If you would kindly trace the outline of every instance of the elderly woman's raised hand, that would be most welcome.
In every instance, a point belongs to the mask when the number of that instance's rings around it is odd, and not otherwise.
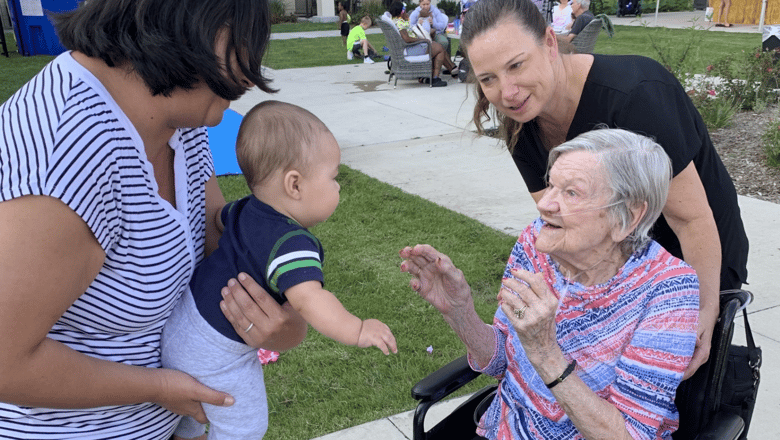
[[[501,307],[515,330],[531,363],[537,365],[560,353],[560,348],[557,342],[556,335],[555,315],[558,305],[558,300],[550,291],[541,273],[533,273],[520,269],[512,269],[513,277],[503,278],[499,297]]]
[[[454,310],[460,309],[471,304],[471,293],[462,271],[456,268],[447,256],[439,252],[430,245],[418,245],[402,249],[399,254],[404,260],[401,264],[401,271],[409,273],[412,277],[410,284],[411,288],[419,293],[421,297],[430,303],[446,317]]]

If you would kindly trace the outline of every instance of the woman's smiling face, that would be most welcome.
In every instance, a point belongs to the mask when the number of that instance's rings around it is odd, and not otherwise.
[[[553,62],[558,56],[557,41],[551,28],[548,28],[541,43],[514,19],[504,19],[495,26],[474,38],[468,48],[468,56],[479,85],[489,102],[495,106],[497,110],[518,122],[525,123],[537,117],[546,109],[553,98],[555,87]]]

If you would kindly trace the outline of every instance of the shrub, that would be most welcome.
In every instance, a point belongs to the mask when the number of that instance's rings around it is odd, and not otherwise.
[[[688,91],[689,96],[701,115],[707,127],[710,131],[729,125],[732,119],[741,106],[741,102],[736,102],[727,98],[719,97],[714,88],[709,87],[705,84],[700,84],[700,88]]]
[[[269,7],[271,15],[271,24],[286,23],[293,23],[297,22],[297,17],[293,14],[285,15],[285,6],[282,0],[271,0],[269,3]]]
[[[438,0],[437,6],[442,12],[448,16],[448,18],[452,19],[458,16],[460,12],[460,8],[458,2],[454,0]]]
[[[280,0],[272,0],[269,2],[269,6],[272,22],[274,18],[281,17],[285,15],[285,8],[284,3]]]
[[[386,8],[381,0],[368,0],[361,2],[360,7],[357,11],[351,14],[351,20],[352,24],[359,24],[362,17],[367,15],[374,20],[381,16],[385,12]]]
[[[658,55],[656,59],[679,80],[681,84],[688,84],[691,78],[693,69],[692,67],[693,61],[696,59],[706,31],[699,27],[695,23],[683,30],[686,34],[683,39],[679,37],[668,39],[668,30],[663,28],[653,28],[648,37],[650,45]],[[645,22],[644,26],[649,26]]]
[[[660,0],[660,4],[658,6],[660,12],[667,12],[688,11],[693,10],[693,0]],[[642,5],[643,13],[655,13],[656,1],[643,1]]]
[[[769,127],[765,132],[762,137],[764,143],[764,147],[767,157],[768,164],[773,167],[780,168],[780,119],[776,119],[770,122]]]
[[[590,4],[589,9],[594,15],[604,14],[611,15],[615,15],[617,12],[617,0],[592,0]]]
[[[741,109],[750,110],[760,110],[771,104],[778,102],[778,85],[780,81],[780,67],[777,63],[773,52],[764,52],[759,48],[752,52],[743,52],[739,54],[731,54],[708,66],[706,76],[710,77],[719,95],[734,102],[742,102]]]
[[[664,12],[689,11],[693,9],[693,0],[660,0],[659,11]],[[615,15],[617,12],[617,0],[592,0],[589,10],[595,15],[603,13],[609,15]],[[648,15],[655,12],[656,1],[643,0],[642,5],[642,13]]]

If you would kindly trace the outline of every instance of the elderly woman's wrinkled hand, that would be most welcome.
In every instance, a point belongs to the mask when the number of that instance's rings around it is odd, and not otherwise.
[[[516,332],[530,361],[535,365],[539,362],[543,362],[560,350],[556,337],[555,315],[558,305],[558,300],[550,291],[541,273],[533,273],[520,269],[512,269],[513,277],[503,278],[499,299],[502,309],[509,319]]]
[[[430,245],[418,245],[402,249],[399,254],[404,260],[401,264],[401,272],[409,273],[412,277],[409,286],[444,315],[447,316],[451,311],[467,306],[471,301],[470,289],[462,272],[454,266],[450,258],[439,252]]]

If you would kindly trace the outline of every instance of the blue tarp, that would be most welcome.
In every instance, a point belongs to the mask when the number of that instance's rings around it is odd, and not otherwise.
[[[208,128],[209,139],[216,172],[217,175],[236,174],[241,174],[235,153],[235,145],[239,127],[242,120],[243,116],[228,108],[224,113],[222,122],[217,126]]]

